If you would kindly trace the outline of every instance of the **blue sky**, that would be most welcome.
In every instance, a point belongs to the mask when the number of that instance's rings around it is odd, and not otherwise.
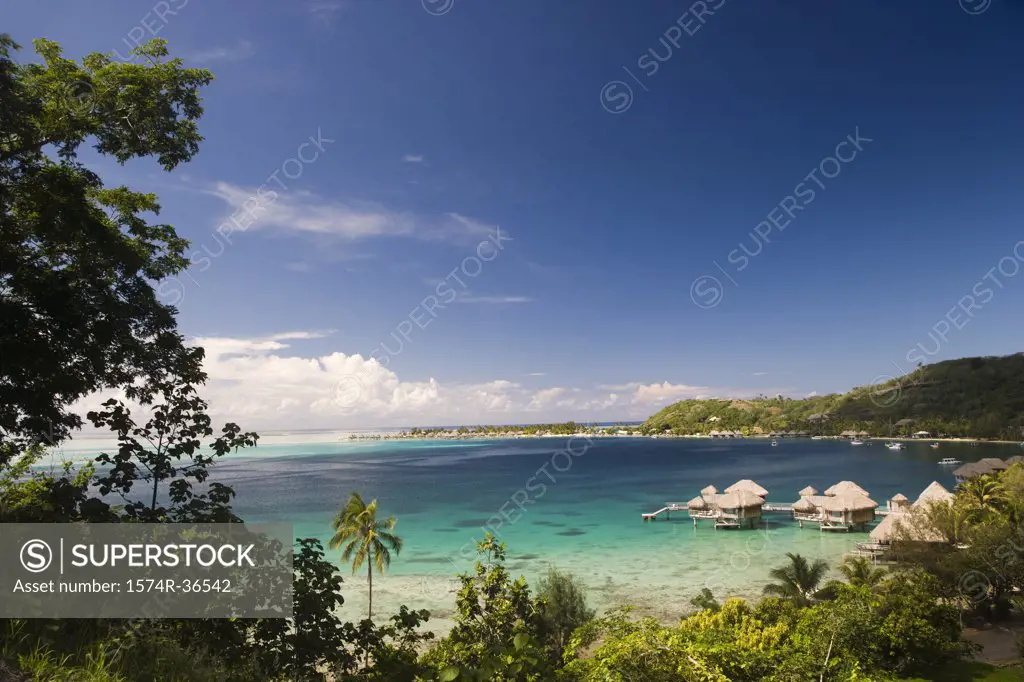
[[[477,421],[641,418],[680,396],[840,391],[912,368],[908,356],[927,360],[1020,351],[1024,248],[1024,191],[1022,6],[1009,0],[684,2],[357,0],[218,2],[171,0],[165,3],[51,1],[19,5],[5,26],[23,46],[39,35],[61,41],[68,56],[115,50],[125,56],[132,41],[155,32],[191,65],[209,67],[217,79],[204,93],[203,144],[197,159],[169,175],[146,161],[123,166],[85,154],[109,182],[159,193],[167,220],[195,245],[197,264],[169,290],[179,305],[182,331],[210,349],[211,395],[223,414],[272,426],[348,426]],[[508,241],[461,287],[455,301],[424,318],[420,304],[498,228]],[[250,197],[263,204],[223,248],[215,231]],[[272,202],[256,193],[261,184],[278,191]],[[398,346],[391,333],[409,327],[399,353]],[[203,245],[218,255],[200,265]]]

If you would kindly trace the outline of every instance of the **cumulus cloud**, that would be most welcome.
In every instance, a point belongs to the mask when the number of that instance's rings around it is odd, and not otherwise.
[[[713,392],[710,388],[665,382],[648,384],[636,382],[622,385],[618,390],[559,386],[536,389],[504,378],[474,383],[447,383],[432,377],[414,380],[400,376],[374,359],[338,351],[322,355],[303,355],[294,346],[305,341],[330,337],[332,330],[295,330],[253,338],[206,336],[191,340],[206,349],[204,368],[210,378],[200,393],[210,404],[210,414],[217,422],[234,421],[246,429],[359,428],[457,423],[462,424],[635,419],[647,418],[655,408],[670,401]],[[91,396],[75,406],[80,413],[96,408],[110,394]]]

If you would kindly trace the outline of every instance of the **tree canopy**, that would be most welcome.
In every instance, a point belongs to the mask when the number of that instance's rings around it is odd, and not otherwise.
[[[838,435],[845,430],[863,430],[878,436],[909,435],[920,430],[956,436],[1016,440],[1021,438],[1024,425],[1024,352],[1001,357],[980,357],[951,360],[923,366],[904,376],[856,388],[844,394],[832,394],[801,399],[760,397],[748,400],[713,399],[680,401],[666,407],[650,417],[640,429],[647,433],[706,433],[717,430],[769,433],[783,431],[797,431],[811,434]]]
[[[40,62],[21,63],[15,59],[19,47],[8,35],[0,35],[0,315],[5,322],[0,329],[0,461],[34,442],[58,443],[83,422],[67,408],[75,401],[98,390],[120,388],[130,399],[151,402],[160,382],[202,383],[202,349],[187,347],[176,327],[174,308],[158,301],[152,283],[183,270],[189,264],[184,254],[187,244],[170,225],[151,221],[161,211],[155,195],[108,186],[77,158],[83,143],[123,164],[135,158],[154,157],[167,172],[196,155],[201,138],[196,124],[202,113],[199,90],[213,80],[209,70],[184,67],[180,59],[169,59],[165,41],[154,40],[135,50],[142,63],[122,63],[95,52],[78,62],[64,57],[58,44],[41,38],[33,43]]]

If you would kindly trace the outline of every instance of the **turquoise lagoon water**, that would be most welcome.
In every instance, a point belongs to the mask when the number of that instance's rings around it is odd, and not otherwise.
[[[588,585],[591,603],[601,609],[632,603],[642,613],[672,621],[689,609],[688,601],[706,585],[721,599],[728,596],[757,597],[768,580],[768,571],[792,552],[837,563],[865,533],[821,533],[815,526],[802,529],[784,514],[767,514],[768,526],[762,530],[716,531],[707,521],[695,528],[682,512],[670,519],[643,524],[640,514],[660,509],[666,501],[688,501],[709,483],[723,489],[740,478],[751,478],[769,490],[769,501],[792,502],[806,484],[821,490],[844,478],[861,484],[880,505],[899,491],[913,499],[934,479],[952,489],[951,468],[935,464],[940,457],[955,456],[965,461],[1021,454],[1017,446],[947,444],[934,451],[926,443],[908,442],[906,451],[888,451],[880,441],[863,448],[836,441],[782,440],[774,449],[767,440],[732,440],[623,438],[573,439],[571,447],[579,456],[555,455],[568,447],[566,438],[471,441],[337,441],[338,435],[324,435],[289,444],[298,437],[263,438],[259,448],[226,458],[216,465],[213,478],[236,488],[236,512],[248,521],[293,523],[296,537],[329,538],[331,518],[352,490],[378,500],[382,513],[396,515],[405,546],[385,576],[374,578],[374,613],[380,618],[396,612],[400,604],[432,611],[431,628],[444,633],[454,604],[455,574],[472,566],[474,544],[490,525],[507,545],[510,569],[534,582],[551,565],[573,572]],[[366,610],[365,569],[356,577],[345,569],[345,615],[358,619]],[[502,506],[507,516],[498,527]]]

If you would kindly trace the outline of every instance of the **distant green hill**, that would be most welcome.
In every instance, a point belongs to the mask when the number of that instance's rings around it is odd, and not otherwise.
[[[838,435],[844,431],[866,431],[873,435],[906,435],[922,430],[938,435],[1021,440],[1024,423],[1024,352],[1007,356],[964,358],[923,366],[909,374],[882,384],[855,388],[847,393],[796,399],[759,397],[747,400],[684,400],[668,406],[649,418],[641,428],[644,433],[707,433],[714,430],[741,431],[746,434],[797,431],[826,435]]]

